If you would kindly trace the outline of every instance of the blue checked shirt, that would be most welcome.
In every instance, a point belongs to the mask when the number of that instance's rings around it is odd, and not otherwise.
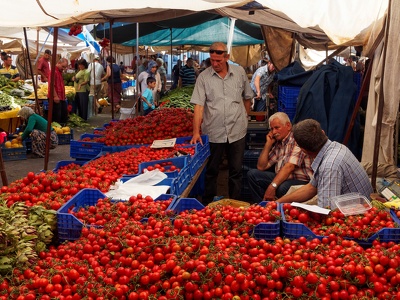
[[[311,166],[314,172],[314,174],[310,182],[318,191],[318,206],[323,207],[331,207],[330,198],[336,196],[354,192],[362,194],[369,199],[373,189],[368,176],[366,172],[356,158],[347,147],[339,143],[328,140],[315,158]]]

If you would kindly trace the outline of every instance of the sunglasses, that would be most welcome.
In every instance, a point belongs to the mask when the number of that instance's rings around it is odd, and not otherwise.
[[[219,55],[226,53],[228,51],[220,50],[216,50],[210,49],[209,52],[210,54],[214,54],[215,53]]]

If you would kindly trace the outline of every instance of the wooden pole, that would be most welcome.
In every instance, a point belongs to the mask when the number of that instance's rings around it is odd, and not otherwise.
[[[110,96],[111,96],[111,100],[110,98],[112,104],[111,107],[112,119],[114,119],[114,113],[115,115],[114,106],[114,79],[113,64],[114,64],[113,60],[114,56],[113,49],[113,32],[112,28],[113,24],[113,20],[110,20],[109,25],[110,47],[110,54],[112,58],[111,61],[110,69],[111,71],[111,90],[112,92]]]
[[[2,149],[0,149],[0,172],[3,186],[7,186],[8,184],[7,174],[6,174],[5,170],[4,163],[2,155]]]
[[[58,27],[54,27],[53,37],[53,41],[52,62],[52,66],[50,74],[50,83],[48,87],[49,91],[49,105],[47,122],[46,141],[45,153],[44,166],[44,170],[47,170],[49,157],[50,143],[51,127],[53,110],[54,102],[54,92],[55,74],[55,70],[57,62],[57,51],[58,31]],[[61,101],[65,101],[65,99],[60,99]]]
[[[37,93],[38,79],[34,77],[33,69],[29,51],[29,46],[27,36],[26,28],[24,27],[23,29],[25,41],[27,52],[28,65],[30,70],[30,74],[32,79],[35,97],[35,112],[39,114],[40,114],[40,110]]]

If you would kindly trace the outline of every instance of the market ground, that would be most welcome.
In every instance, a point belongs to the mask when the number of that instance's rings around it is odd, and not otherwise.
[[[4,162],[5,170],[7,178],[9,184],[16,180],[24,177],[31,171],[36,173],[42,171],[45,167],[43,158],[29,158],[29,154],[27,160],[9,161]],[[91,117],[88,121],[91,127],[81,128],[73,128],[74,139],[77,140],[84,133],[93,133],[93,128],[102,127],[105,123],[109,123],[111,120],[111,111],[110,107],[106,107],[102,113]],[[50,151],[49,159],[47,167],[47,170],[53,170],[58,162],[64,160],[75,160],[70,157],[70,144],[65,145],[58,145],[56,149]],[[221,165],[221,170],[218,182],[218,195],[221,196],[228,197],[227,184],[227,169],[225,164]],[[133,107],[133,104],[129,101],[122,101],[122,107]],[[119,115],[115,115],[115,118],[119,118]],[[1,182],[1,186],[4,186],[3,182]]]

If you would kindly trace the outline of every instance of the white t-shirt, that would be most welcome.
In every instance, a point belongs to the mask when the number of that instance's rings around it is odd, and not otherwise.
[[[100,85],[101,83],[101,79],[104,73],[105,73],[104,70],[103,66],[99,63],[97,62],[91,62],[88,67],[88,71],[90,75],[90,84],[93,85]]]

